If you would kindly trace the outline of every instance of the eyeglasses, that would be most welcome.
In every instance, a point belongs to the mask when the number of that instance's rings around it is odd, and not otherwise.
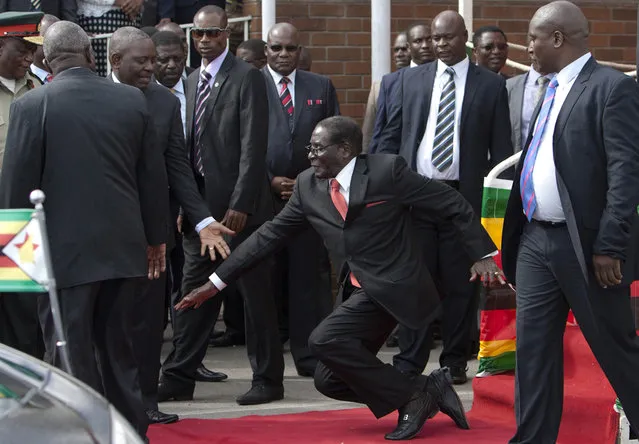
[[[215,38],[219,37],[222,33],[227,32],[228,28],[211,27],[209,28],[192,28],[191,33],[194,39],[202,39],[205,35],[209,38]]]
[[[277,44],[273,44],[275,45],[267,45],[271,51],[276,52],[281,52],[284,48],[288,52],[296,52],[299,48],[299,46],[291,45],[287,45],[285,46]]]
[[[499,44],[492,44],[481,46],[481,49],[488,52],[492,51],[495,49],[497,49],[501,51],[508,49],[508,44],[504,44],[503,43]]]
[[[340,145],[337,143],[333,143],[335,144],[325,145],[327,146],[316,145],[310,144],[305,147],[309,155],[315,156],[319,156],[323,154],[329,148],[333,146]]]

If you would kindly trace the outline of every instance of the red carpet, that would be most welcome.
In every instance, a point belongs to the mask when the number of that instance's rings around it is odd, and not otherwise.
[[[207,420],[187,419],[171,425],[154,426],[149,429],[151,444],[366,444],[388,442],[383,439],[384,434],[393,429],[396,422],[396,414],[390,415],[378,421],[367,409],[358,409],[268,416],[253,416],[231,419]],[[568,326],[565,338],[565,390],[564,413],[558,444],[614,444],[618,426],[618,415],[611,409],[616,397],[578,328]],[[512,375],[499,375],[474,380],[474,405],[468,416],[472,430],[466,431],[457,429],[449,418],[441,414],[429,421],[415,441],[430,440],[439,444],[459,444],[465,442],[476,444],[505,444],[515,431],[513,406],[514,390],[514,380]]]

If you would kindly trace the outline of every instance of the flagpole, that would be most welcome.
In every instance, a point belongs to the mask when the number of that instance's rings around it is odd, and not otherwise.
[[[53,272],[44,212],[43,203],[46,197],[43,191],[39,190],[35,190],[30,193],[30,202],[35,205],[35,210],[33,216],[37,221],[40,229],[41,237],[41,244],[47,276],[47,281],[45,285],[49,294],[50,307],[52,315],[55,331],[57,337],[56,346],[59,350],[60,354],[62,367],[68,374],[73,375],[68,354],[66,339],[63,331],[55,278]]]

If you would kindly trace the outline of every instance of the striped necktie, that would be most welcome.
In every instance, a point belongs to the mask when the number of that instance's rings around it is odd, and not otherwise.
[[[523,165],[520,178],[520,188],[524,213],[529,221],[531,220],[537,205],[534,190],[534,186],[532,176],[536,158],[549,117],[550,112],[552,108],[558,83],[555,76],[550,82],[546,90],[544,100],[539,113],[532,140],[531,140]]]
[[[34,11],[40,11],[41,7],[41,0],[30,0],[30,2]]]
[[[449,77],[442,90],[439,104],[436,128],[431,159],[432,164],[438,171],[442,172],[449,168],[453,162],[454,147],[455,115],[455,86],[454,77],[455,71],[449,66],[445,71]]]
[[[537,90],[536,92],[534,105],[536,106],[545,94],[547,88],[547,84],[548,84],[550,80],[547,76],[543,76],[541,77],[540,77],[536,80]]]
[[[196,170],[202,175],[204,174],[202,155],[200,140],[204,126],[203,117],[206,107],[206,102],[210,94],[211,90],[210,86],[211,74],[204,70],[201,75],[196,99],[195,116],[195,133],[194,156],[193,162]]]
[[[348,210],[348,206],[344,197],[340,192],[340,183],[335,179],[331,179],[330,184],[331,191],[330,192],[331,199],[334,205],[344,220],[346,219],[347,212]],[[361,288],[361,286],[351,271],[349,278],[351,283],[354,287]]]
[[[283,77],[280,81],[281,88],[280,89],[280,99],[283,106],[286,112],[288,113],[289,117],[293,116],[294,112],[294,106],[291,94],[289,90],[288,85],[290,83],[290,79],[287,77]]]

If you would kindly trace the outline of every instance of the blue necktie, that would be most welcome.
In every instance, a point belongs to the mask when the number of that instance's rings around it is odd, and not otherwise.
[[[545,130],[553,104],[558,83],[555,77],[550,82],[547,88],[530,145],[525,158],[520,178],[520,188],[524,213],[529,221],[531,220],[537,205],[534,190],[532,175],[537,155]]]

